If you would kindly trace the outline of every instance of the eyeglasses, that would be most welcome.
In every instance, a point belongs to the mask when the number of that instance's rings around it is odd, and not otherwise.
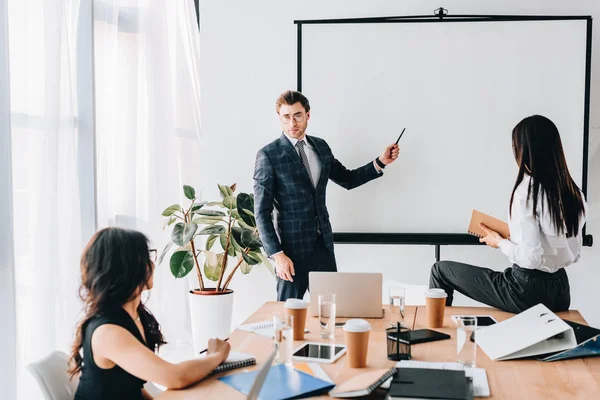
[[[293,117],[294,121],[298,122],[302,122],[305,120],[306,116],[306,114],[304,113],[297,113],[293,115]],[[292,117],[291,117],[288,115],[282,115],[284,116],[280,116],[280,121],[285,124],[287,124],[291,122]]]
[[[155,249],[149,249],[149,255],[150,261],[155,262],[156,262],[157,258],[157,250]]]

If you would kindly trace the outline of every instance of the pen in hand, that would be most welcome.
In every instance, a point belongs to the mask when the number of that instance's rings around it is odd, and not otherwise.
[[[205,349],[200,352],[199,353],[199,354],[203,354],[207,352],[208,350],[208,348]],[[229,338],[227,338],[223,340],[225,341],[225,342],[229,340]]]

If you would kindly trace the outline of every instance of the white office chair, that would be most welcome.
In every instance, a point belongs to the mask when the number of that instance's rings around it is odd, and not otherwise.
[[[45,400],[72,400],[78,385],[79,378],[76,376],[71,380],[67,372],[68,366],[68,355],[60,351],[55,351],[45,358],[37,362],[29,364],[27,368],[35,378],[43,395]]]
[[[72,380],[67,372],[68,366],[68,355],[60,351],[55,351],[45,358],[38,362],[29,364],[27,368],[37,381],[45,400],[73,400],[79,381],[79,377],[75,376]],[[150,382],[147,382],[144,387],[148,393],[154,397],[164,392]]]

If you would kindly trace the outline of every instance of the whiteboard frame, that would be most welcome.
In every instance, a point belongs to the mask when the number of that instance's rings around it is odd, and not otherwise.
[[[446,15],[435,14],[428,16],[398,16],[376,17],[333,19],[293,20],[297,28],[297,90],[302,92],[302,25],[327,24],[362,24],[385,23],[419,23],[490,22],[504,21],[508,22],[553,21],[579,20],[586,21],[587,26],[586,39],[585,88],[583,142],[582,190],[587,197],[588,156],[589,146],[590,87],[591,77],[592,25],[592,16],[524,15]],[[416,245],[436,245],[436,260],[439,260],[439,245],[482,245],[477,238],[468,234],[444,233],[370,233],[334,232],[334,242],[348,244],[393,244]],[[593,243],[593,236],[586,234],[586,226],[583,226],[583,245],[591,247]]]

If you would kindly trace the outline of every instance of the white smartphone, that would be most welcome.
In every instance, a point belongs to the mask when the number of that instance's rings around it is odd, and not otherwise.
[[[492,325],[498,322],[493,316],[489,315],[452,315],[451,317],[454,322],[457,322],[458,319],[462,317],[476,317],[477,319],[477,327],[483,327]]]
[[[303,345],[296,349],[293,354],[293,359],[299,361],[323,363],[333,363],[343,355],[346,351],[346,346],[337,344],[315,343],[304,343]]]

